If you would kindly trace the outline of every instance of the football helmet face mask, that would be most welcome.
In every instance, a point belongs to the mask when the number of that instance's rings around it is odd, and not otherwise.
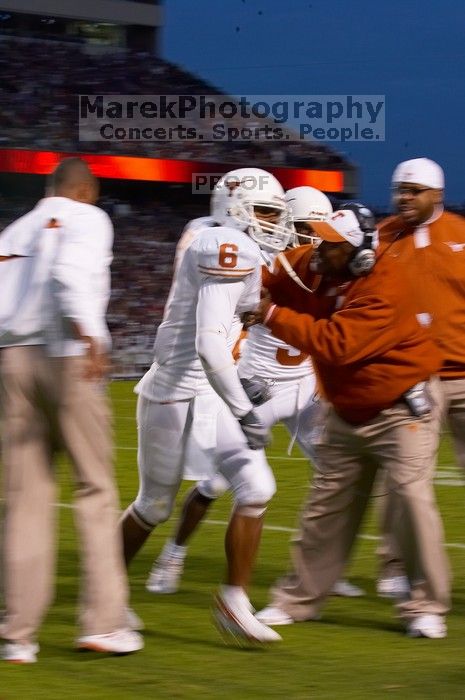
[[[273,251],[282,251],[287,247],[293,236],[293,230],[290,212],[286,204],[284,190],[278,181],[272,174],[257,168],[240,168],[227,173],[219,180],[214,189],[211,200],[211,216],[217,223],[244,231],[264,250]]]
[[[330,201],[324,193],[312,187],[306,186],[300,186],[287,191],[285,196],[287,204],[290,208],[295,231],[294,247],[308,242],[316,247],[322,240],[310,231],[306,231],[304,226],[300,226],[297,224],[308,224],[311,226],[311,221],[324,221],[334,212]]]

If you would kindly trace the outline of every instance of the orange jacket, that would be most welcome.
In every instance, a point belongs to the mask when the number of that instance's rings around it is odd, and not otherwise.
[[[444,378],[456,378],[465,377],[465,218],[445,211],[437,220],[425,226],[417,228],[405,228],[398,217],[391,217],[383,221],[380,226],[381,250],[401,262],[414,290],[417,312],[431,321],[430,331],[443,352],[445,360],[439,374]]]
[[[278,262],[273,273],[264,273],[264,282],[277,306],[266,324],[276,336],[311,356],[325,396],[334,406],[338,414],[349,423],[358,424],[368,421],[381,411],[397,402],[405,391],[418,382],[427,378],[438,370],[442,363],[442,354],[426,330],[421,327],[416,318],[415,309],[408,286],[401,269],[390,256],[381,256],[369,276],[337,282],[318,278],[307,269],[313,247],[303,246],[285,254],[301,279],[308,287],[316,290],[313,294],[302,289],[290,278]]]

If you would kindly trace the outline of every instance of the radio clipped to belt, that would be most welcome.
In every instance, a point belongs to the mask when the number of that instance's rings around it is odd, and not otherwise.
[[[412,415],[418,417],[422,417],[431,413],[433,408],[433,401],[426,381],[423,381],[416,384],[403,394],[403,399],[407,405]]]

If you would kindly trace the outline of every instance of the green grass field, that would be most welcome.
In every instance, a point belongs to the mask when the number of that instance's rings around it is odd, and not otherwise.
[[[210,604],[224,567],[223,538],[230,505],[227,496],[213,506],[209,519],[192,541],[180,592],[170,596],[153,596],[145,591],[144,584],[147,573],[172,525],[160,526],[133,565],[130,576],[133,606],[146,623],[145,650],[132,656],[116,657],[77,653],[73,649],[78,576],[78,556],[72,519],[69,469],[61,466],[60,529],[57,599],[41,630],[39,663],[29,666],[0,665],[0,700],[39,698],[50,700],[66,697],[127,699],[196,698],[210,700],[279,698],[296,700],[347,698],[465,698],[465,503],[463,487],[446,439],[442,448],[436,488],[445,523],[448,552],[454,574],[454,604],[449,619],[449,637],[444,640],[413,640],[406,638],[389,602],[378,599],[374,593],[376,528],[371,514],[356,549],[350,577],[368,591],[363,599],[330,599],[321,621],[297,624],[281,629],[284,642],[270,649],[248,650],[225,647],[210,619]],[[268,454],[278,480],[278,493],[269,509],[251,597],[257,609],[267,602],[267,588],[287,567],[289,537],[307,488],[308,465],[295,448],[292,458],[286,457],[287,433],[278,425]],[[135,403],[131,382],[112,384],[116,428],[117,470],[122,506],[133,500],[137,489]]]

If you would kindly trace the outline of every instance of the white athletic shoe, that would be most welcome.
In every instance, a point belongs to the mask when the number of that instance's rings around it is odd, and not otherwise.
[[[270,605],[255,614],[255,618],[264,625],[274,626],[289,625],[295,622],[293,618],[276,606]]]
[[[143,620],[137,615],[133,609],[129,607],[125,609],[125,623],[127,628],[132,631],[139,631],[143,630],[145,626]]]
[[[89,635],[79,637],[76,641],[76,647],[80,650],[86,650],[104,653],[123,654],[127,654],[141,650],[144,646],[143,638],[138,632],[126,629],[122,629],[111,633],[99,635]]]
[[[185,556],[173,555],[171,547],[171,543],[166,543],[161,553],[154,564],[146,582],[146,590],[155,594],[172,594],[177,592],[184,567],[184,560]]]
[[[355,597],[361,597],[366,595],[365,591],[359,587],[353,584],[349,581],[345,579],[339,579],[334,585],[331,591],[330,595],[335,596],[354,598]]]
[[[213,612],[216,625],[225,638],[232,639],[238,643],[244,642],[255,643],[271,643],[283,640],[282,637],[269,627],[259,621],[254,617],[253,610],[249,600],[245,594],[233,601],[230,599],[226,602],[224,596],[217,594]]]
[[[422,637],[432,639],[441,639],[447,637],[447,627],[444,619],[442,616],[435,614],[423,614],[412,619],[407,626],[407,634],[409,637],[416,638]]]
[[[1,658],[9,663],[22,664],[26,664],[35,663],[37,660],[37,654],[39,651],[39,645],[35,643],[24,644],[17,642],[6,642],[3,647],[1,653]]]
[[[407,577],[400,575],[402,576],[397,576],[382,578],[378,579],[376,586],[378,596],[384,598],[396,599],[399,598],[405,598],[409,596],[410,592],[410,586]]]

